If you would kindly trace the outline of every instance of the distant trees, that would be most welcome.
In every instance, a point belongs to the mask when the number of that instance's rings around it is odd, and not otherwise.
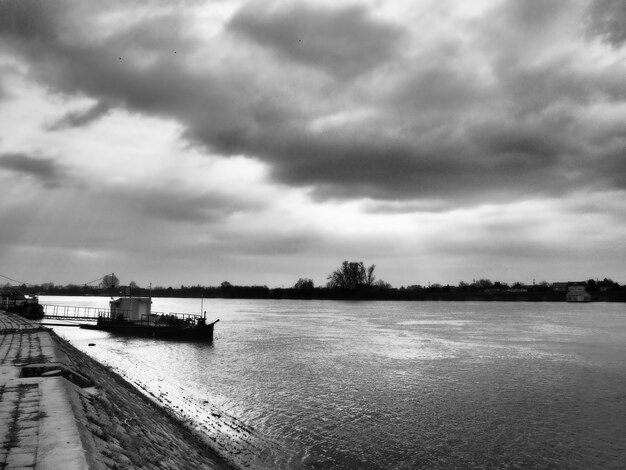
[[[600,289],[611,290],[619,290],[620,286],[617,282],[615,282],[611,279],[605,277],[603,280],[598,282],[598,286]]]
[[[620,286],[615,282],[611,279],[606,277],[601,281],[597,281],[593,279],[589,279],[586,283],[586,287],[589,292],[603,291],[612,290],[618,290]]]
[[[340,267],[328,276],[327,288],[335,289],[354,290],[365,287],[370,287],[374,284],[375,278],[374,273],[375,265],[371,265],[367,269],[362,262],[354,262],[344,261]]]
[[[493,283],[488,279],[480,279],[474,283],[476,286],[477,287],[484,290],[492,287],[493,285]]]
[[[593,279],[589,279],[586,283],[586,289],[591,292],[595,292],[597,289],[597,284],[595,280]]]
[[[130,293],[136,296],[195,298],[292,299],[355,300],[443,300],[538,301],[566,301],[565,294],[568,284],[584,285],[595,301],[618,302],[626,302],[626,285],[622,286],[609,278],[590,279],[585,282],[562,282],[555,286],[545,281],[528,285],[517,282],[510,286],[505,282],[499,281],[491,282],[488,278],[470,282],[460,281],[457,286],[429,283],[428,287],[420,285],[409,285],[405,287],[395,288],[388,283],[374,276],[375,265],[367,267],[361,262],[344,261],[328,278],[327,285],[315,286],[311,278],[301,277],[292,287],[270,288],[264,285],[258,286],[238,286],[225,281],[215,286],[186,286],[182,285],[178,288],[153,286],[149,288],[139,286],[133,281],[129,281]],[[108,275],[103,278],[98,286],[83,284],[56,285],[50,281],[39,285],[13,285],[9,283],[4,284],[5,289],[19,289],[27,295],[107,295],[124,294],[120,292],[119,279],[113,275]]]
[[[312,279],[306,278],[301,278],[294,284],[294,289],[299,290],[312,290],[314,287],[314,283]]]
[[[266,285],[260,286],[242,286],[234,285],[227,281],[223,281],[217,290],[220,295],[218,296],[225,298],[248,298],[253,299],[270,298],[270,290]]]
[[[504,283],[497,281],[490,287],[493,289],[508,289],[509,287],[507,283]]]
[[[118,278],[115,274],[111,273],[113,274],[108,274],[103,277],[101,283],[100,282],[100,287],[104,289],[112,289],[116,288],[120,286],[120,282]]]

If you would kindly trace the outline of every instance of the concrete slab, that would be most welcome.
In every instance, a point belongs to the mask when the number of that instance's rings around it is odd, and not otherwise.
[[[40,427],[39,440],[39,446],[37,454],[37,469],[51,469],[82,470],[88,467],[80,437],[65,386],[65,379],[60,377],[52,377],[41,379],[42,397],[40,404],[41,413],[45,416]]]
[[[36,463],[36,455],[32,452],[10,452],[7,459],[6,464],[6,469],[13,469],[21,467],[27,467],[32,469]]]
[[[83,470],[88,468],[81,440],[63,377],[20,377],[22,366],[34,363],[57,363],[58,359],[54,344],[48,331],[41,329],[39,325],[12,314],[0,313],[0,468],[15,470],[23,468],[34,469],[51,469]]]

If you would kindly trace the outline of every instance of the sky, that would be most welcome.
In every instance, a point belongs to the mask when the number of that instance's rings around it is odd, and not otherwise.
[[[145,0],[141,2],[73,0],[0,0],[0,274],[25,283],[82,284],[112,272],[125,284],[172,286],[221,284],[291,286],[300,278],[310,278],[319,286],[345,260],[376,264],[375,275],[396,287],[431,283],[452,284],[482,278],[507,282],[573,281],[607,277],[626,284],[626,3],[622,0],[387,0],[339,1]]]

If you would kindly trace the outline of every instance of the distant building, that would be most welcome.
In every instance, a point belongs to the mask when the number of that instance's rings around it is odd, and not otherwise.
[[[507,292],[516,293],[525,293],[529,290],[525,286],[520,283],[515,283],[511,288],[507,289]]]
[[[568,290],[566,296],[566,302],[591,302],[591,296],[586,290],[586,285],[583,283],[569,283]]]
[[[552,285],[553,290],[559,292],[564,292],[568,291],[568,282],[554,282]]]

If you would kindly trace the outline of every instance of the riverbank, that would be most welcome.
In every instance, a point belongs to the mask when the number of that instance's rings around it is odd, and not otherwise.
[[[53,332],[16,315],[0,312],[0,429],[7,430],[0,432],[0,468],[71,469],[120,469],[125,468],[148,469],[225,469],[232,468],[187,427],[141,393],[117,374],[78,350]]]
[[[521,289],[479,289],[472,287],[436,286],[427,287],[415,286],[396,288],[386,288],[374,287],[354,290],[334,289],[323,287],[318,287],[307,289],[285,288],[269,288],[265,286],[231,286],[227,288],[203,287],[193,287],[177,289],[137,289],[132,295],[156,298],[234,299],[309,300],[389,301],[448,301],[461,302],[465,301],[480,302],[567,302],[567,290],[557,290],[539,285],[525,286]],[[54,290],[42,291],[35,288],[24,289],[25,293],[42,296],[97,296],[110,298],[111,293],[93,289],[87,290],[58,288]],[[592,302],[626,302],[626,286],[619,286],[609,290],[588,290]]]

